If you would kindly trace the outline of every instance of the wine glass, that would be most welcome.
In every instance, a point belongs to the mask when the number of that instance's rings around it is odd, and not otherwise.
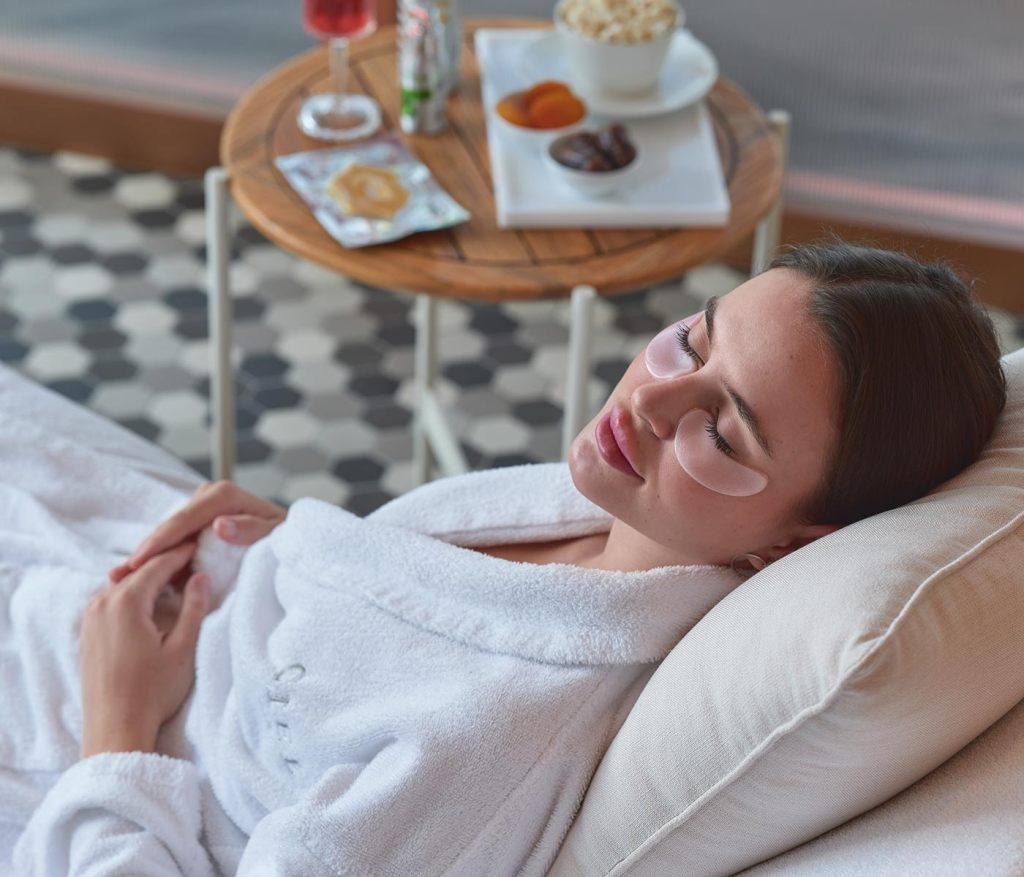
[[[381,122],[380,108],[372,98],[362,95],[346,93],[349,71],[347,54],[348,40],[370,35],[377,27],[375,0],[304,0],[304,26],[309,33],[318,38],[328,40],[329,49],[331,93],[313,95],[304,101],[298,115],[298,125],[305,134],[318,139],[336,141],[350,140],[366,136],[377,130]]]

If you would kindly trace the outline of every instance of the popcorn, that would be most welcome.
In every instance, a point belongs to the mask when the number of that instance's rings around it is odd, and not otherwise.
[[[561,9],[561,17],[570,28],[590,38],[613,43],[635,43],[651,41],[662,36],[677,25],[678,9],[673,0],[564,0]]]

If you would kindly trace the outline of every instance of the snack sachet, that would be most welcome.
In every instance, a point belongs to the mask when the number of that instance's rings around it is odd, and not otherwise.
[[[315,217],[330,235],[348,249],[393,241],[417,232],[449,227],[468,220],[471,215],[439,186],[428,168],[411,153],[396,134],[390,133],[345,147],[323,149],[280,156],[274,162],[295,190],[311,208]]]

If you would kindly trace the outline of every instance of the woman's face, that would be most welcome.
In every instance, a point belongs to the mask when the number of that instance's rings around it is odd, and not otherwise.
[[[675,563],[728,563],[733,555],[753,551],[770,561],[833,528],[804,527],[794,513],[819,483],[836,436],[832,415],[835,370],[824,343],[805,312],[810,287],[799,275],[786,269],[772,269],[709,303],[708,309],[663,330],[633,361],[598,415],[577,435],[568,458],[574,483],[582,493],[644,539],[666,548]]]

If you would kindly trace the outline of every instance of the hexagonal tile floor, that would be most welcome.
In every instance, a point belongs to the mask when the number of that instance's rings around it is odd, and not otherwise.
[[[49,155],[0,148],[0,361],[168,449],[209,478],[209,354],[204,275],[204,222],[202,182],[120,170],[101,160],[69,153]],[[281,252],[236,216],[231,281],[235,298],[236,384],[238,441],[236,479],[242,487],[286,505],[300,496],[315,496],[363,515],[412,485],[410,432],[414,336],[409,297],[356,284]],[[475,468],[559,459],[568,313],[564,302],[472,305],[446,302],[441,308],[441,398],[451,412],[451,424]],[[655,289],[598,303],[591,388],[595,409],[655,330],[741,282],[745,276],[720,265],[708,265]],[[1005,351],[1024,345],[1024,319],[993,312]]]

